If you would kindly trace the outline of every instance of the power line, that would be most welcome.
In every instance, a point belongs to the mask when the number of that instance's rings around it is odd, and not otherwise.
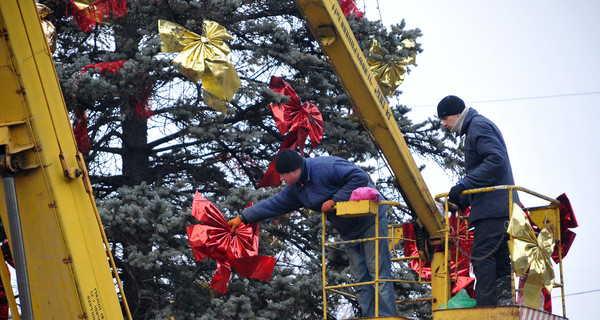
[[[574,96],[592,95],[596,94],[600,94],[600,91],[594,91],[592,92],[587,92],[573,93],[553,95],[537,96],[528,97],[512,98],[497,99],[491,100],[472,101],[468,101],[467,104],[495,103],[497,102],[516,101],[532,100],[539,99],[556,98]],[[422,105],[409,106],[412,108],[429,107],[435,106],[438,104],[426,104]]]
[[[600,292],[600,289],[594,289],[596,290],[592,290],[579,292],[569,294],[565,294],[565,298],[566,296],[570,296],[586,294],[597,292]],[[559,298],[562,296],[554,296],[551,298]]]

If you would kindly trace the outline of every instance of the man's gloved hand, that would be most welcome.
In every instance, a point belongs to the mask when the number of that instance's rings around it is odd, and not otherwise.
[[[229,226],[232,233],[241,225],[242,221],[241,217],[239,216],[235,218],[228,221],[227,223]]]
[[[336,204],[334,200],[331,199],[324,202],[321,209],[323,213],[328,213],[332,212]]]
[[[453,203],[454,204],[459,207],[462,212],[466,208],[466,206],[461,199],[461,194],[466,188],[462,183],[458,183],[450,189],[448,197],[449,202]]]

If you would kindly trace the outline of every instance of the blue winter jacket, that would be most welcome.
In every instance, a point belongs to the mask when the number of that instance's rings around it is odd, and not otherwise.
[[[348,201],[353,190],[360,187],[370,186],[368,174],[355,165],[342,158],[330,156],[324,156],[313,158],[305,158],[300,181],[293,185],[286,186],[283,190],[271,197],[243,210],[242,215],[245,220],[250,223],[288,213],[304,207],[321,213],[321,206],[327,200],[332,199],[336,202]],[[334,228],[339,232],[342,239],[347,240],[359,238],[369,226],[374,225],[374,216],[369,216],[353,218],[342,218],[331,213],[326,216]],[[384,215],[380,214],[380,219],[384,218]]]
[[[501,133],[495,124],[470,107],[464,121],[460,133],[466,135],[464,144],[466,176],[462,180],[468,189],[481,188],[502,185],[514,185],[514,181],[510,162],[506,146]],[[471,205],[470,222],[472,223],[480,219],[509,217],[509,191],[497,191],[474,194],[468,196]],[[513,196],[515,204],[520,202],[515,190]]]

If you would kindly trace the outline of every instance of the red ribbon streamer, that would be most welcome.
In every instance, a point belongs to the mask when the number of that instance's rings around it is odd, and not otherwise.
[[[112,12],[112,17],[117,18],[127,14],[127,2],[124,0],[99,0],[94,2],[89,6],[82,10],[77,7],[74,0],[71,0],[71,7],[72,15],[82,31],[87,32],[94,28],[97,24],[102,23],[109,18]]]
[[[461,251],[458,255],[458,266],[454,259],[451,259],[450,266],[451,277],[457,277],[457,281],[452,283],[452,295],[454,295],[462,289],[466,289],[470,296],[474,296],[473,286],[475,278],[470,277],[469,273],[470,267],[470,259],[461,252],[471,255],[471,248],[473,241],[473,233],[466,230],[467,224],[465,220],[461,220],[458,228],[457,227],[458,214],[452,212],[449,220],[449,224],[452,228],[453,232],[451,238],[458,238],[458,244]],[[425,281],[431,281],[431,265],[430,261],[422,261],[421,266],[418,259],[409,260],[409,266],[416,272],[421,274],[421,278]],[[418,257],[418,249],[415,241],[405,241],[404,242],[405,257]],[[416,239],[413,223],[406,223],[402,225],[403,229],[403,237],[409,239]],[[455,243],[451,243],[450,257],[456,257],[456,252],[457,248]],[[468,216],[470,212],[470,207],[460,215]],[[456,232],[457,228],[460,232]]]
[[[301,103],[299,98],[291,86],[281,78],[272,76],[269,86],[274,92],[291,97],[286,104],[272,103],[270,105],[276,125],[282,135],[287,135],[280,149],[293,148],[299,147],[300,153],[303,157],[306,138],[310,136],[311,146],[309,153],[322,141],[324,128],[322,115],[316,106],[308,102]],[[258,185],[258,187],[266,187],[276,185],[280,182],[279,176],[274,168],[275,158],[271,163],[265,174]]]
[[[201,224],[186,227],[188,239],[196,261],[201,261],[209,256],[217,261],[217,270],[209,286],[224,295],[227,291],[232,269],[244,277],[257,279],[269,282],[276,260],[272,257],[258,255],[259,228],[258,223],[248,225],[242,224],[232,233],[226,221],[221,213],[212,203],[196,192],[192,207],[192,214]]]

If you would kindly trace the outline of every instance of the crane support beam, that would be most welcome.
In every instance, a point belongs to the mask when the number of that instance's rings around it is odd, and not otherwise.
[[[439,231],[444,228],[444,222],[410,152],[394,118],[384,95],[378,85],[344,15],[339,7],[338,0],[295,0],[296,4],[327,57],[332,68],[336,74],[354,107],[361,117],[366,128],[373,136],[396,178],[398,184],[408,205],[417,217],[419,222],[427,231],[430,238],[439,239],[442,235]]]

